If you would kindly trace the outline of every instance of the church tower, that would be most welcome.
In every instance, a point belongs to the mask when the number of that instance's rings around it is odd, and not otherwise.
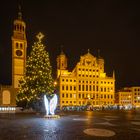
[[[18,17],[15,21],[14,19],[14,25],[12,39],[12,85],[14,89],[18,89],[19,87],[19,81],[23,76],[25,72],[26,58],[27,43],[26,36],[26,25],[22,18],[21,8],[19,7]]]
[[[63,72],[64,74],[64,70],[65,72],[67,69],[67,58],[62,49],[61,52],[59,56],[57,58],[57,79]]]

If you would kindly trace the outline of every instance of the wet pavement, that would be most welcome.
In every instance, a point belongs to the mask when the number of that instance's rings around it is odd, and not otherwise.
[[[0,114],[0,140],[140,140],[140,111],[132,110],[134,111],[96,111],[92,112],[88,111],[84,112],[65,112],[60,114],[62,118],[56,119],[46,119],[42,116],[44,115],[30,114]]]

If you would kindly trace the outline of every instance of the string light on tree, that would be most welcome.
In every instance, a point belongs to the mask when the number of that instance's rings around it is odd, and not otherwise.
[[[32,107],[32,103],[39,102],[42,98],[42,94],[47,93],[45,94],[49,94],[53,93],[54,89],[54,82],[52,76],[52,68],[50,64],[49,53],[44,49],[47,48],[43,45],[42,40],[44,37],[44,36],[41,32],[35,37],[39,40],[36,42],[35,42],[29,55],[26,62],[26,72],[24,78],[20,80],[20,89],[17,96],[17,103],[20,103],[18,104],[23,105],[28,107],[31,105]]]

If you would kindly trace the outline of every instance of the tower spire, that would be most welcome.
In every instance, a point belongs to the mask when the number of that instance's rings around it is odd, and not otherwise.
[[[64,54],[63,49],[64,46],[62,45],[60,46],[61,52],[61,54]]]
[[[100,58],[100,49],[98,49],[98,58]]]
[[[22,14],[21,9],[21,5],[19,3],[18,7],[18,11],[19,9],[18,14],[18,19],[21,20],[22,20]]]
[[[115,70],[113,70],[113,79],[115,79]]]

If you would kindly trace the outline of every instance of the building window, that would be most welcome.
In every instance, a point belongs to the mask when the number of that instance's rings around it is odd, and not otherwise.
[[[66,86],[66,90],[68,90],[68,86]]]
[[[82,91],[84,91],[84,85],[82,85]]]
[[[98,86],[96,86],[96,91],[98,91]]]
[[[79,98],[81,98],[81,94],[79,94]]]
[[[62,97],[64,97],[64,93],[62,93]]]
[[[79,91],[81,91],[81,85],[79,85]]]
[[[91,92],[91,86],[90,84],[89,89]]]
[[[68,98],[68,92],[66,95],[66,98]]]
[[[72,86],[70,86],[70,90],[72,90]]]
[[[62,90],[64,90],[64,85],[62,85]]]
[[[88,85],[86,85],[86,91],[88,91]]]
[[[103,88],[101,86],[101,92],[103,92]]]
[[[70,98],[72,98],[72,94],[70,94]]]
[[[95,85],[93,85],[93,91],[95,91]]]

